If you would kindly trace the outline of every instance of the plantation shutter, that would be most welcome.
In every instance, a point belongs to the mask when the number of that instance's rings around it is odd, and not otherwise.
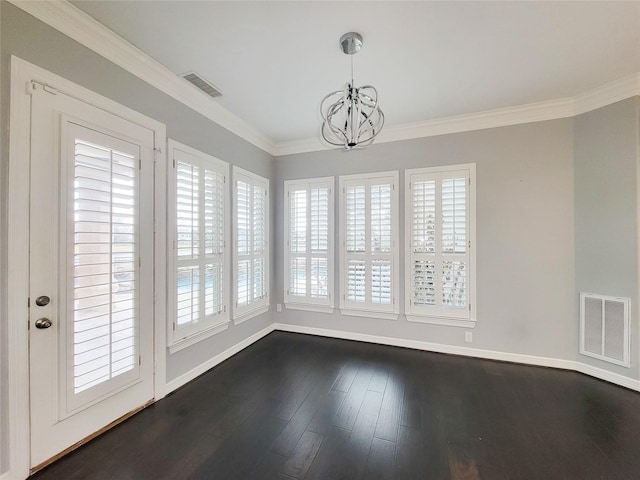
[[[235,266],[235,273],[236,291],[234,317],[236,318],[258,308],[268,305],[268,180],[234,167],[235,189],[235,241],[236,245]]]
[[[468,170],[428,173],[413,173],[409,175],[409,189],[407,201],[411,203],[407,213],[409,243],[409,284],[410,292],[408,310],[408,314],[449,317],[466,319],[470,318],[469,296],[470,232],[469,196],[470,174]]]
[[[285,182],[286,199],[288,203],[285,211],[286,245],[285,274],[285,303],[294,303],[307,305],[332,306],[331,295],[333,263],[332,246],[333,239],[330,234],[333,226],[333,194],[332,190],[333,178]]]
[[[356,178],[343,177],[343,222],[344,233],[343,256],[343,308],[348,309],[383,312],[395,312],[395,270],[396,240],[397,230],[395,225],[397,221],[394,217],[397,209],[395,191],[395,180],[393,176],[386,176],[366,178]]]
[[[175,307],[174,342],[205,329],[227,321],[225,300],[226,296],[225,283],[229,281],[225,274],[226,226],[226,206],[228,165],[204,154],[196,152],[186,152],[174,147],[173,154],[175,169]]]
[[[138,239],[136,228],[138,213],[138,156],[75,138],[73,207],[74,221],[73,316],[74,320],[73,351],[73,393],[77,394],[137,367],[136,332],[136,307],[135,298],[137,275],[136,263]]]

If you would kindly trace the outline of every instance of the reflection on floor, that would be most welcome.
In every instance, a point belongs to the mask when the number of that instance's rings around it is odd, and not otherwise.
[[[640,479],[640,394],[577,373],[444,355],[391,347],[288,333],[274,332],[173,394],[32,477],[39,479],[193,479],[384,479],[485,480],[518,479]]]

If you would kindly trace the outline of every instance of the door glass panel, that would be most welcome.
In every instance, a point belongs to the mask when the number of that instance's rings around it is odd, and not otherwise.
[[[79,139],[75,139],[74,164],[74,264],[73,287],[73,392],[77,394],[135,368],[137,353],[135,312],[136,270],[135,266],[137,234],[135,229],[137,213],[136,197],[138,160],[135,156]]]

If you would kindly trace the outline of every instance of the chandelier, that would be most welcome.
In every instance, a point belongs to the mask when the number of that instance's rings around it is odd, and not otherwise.
[[[353,79],[353,55],[361,50],[363,42],[360,34],[354,32],[344,33],[340,39],[340,47],[344,54],[351,55],[351,82],[346,84],[343,90],[331,92],[323,98],[320,109],[323,120],[321,131],[323,140],[331,145],[343,147],[348,150],[355,148],[360,148],[370,145],[381,130],[384,124],[384,115],[378,104],[378,96],[376,88],[371,85],[366,85],[356,88]]]

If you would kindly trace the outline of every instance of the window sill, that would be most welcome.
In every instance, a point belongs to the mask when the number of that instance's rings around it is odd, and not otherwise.
[[[476,324],[476,320],[464,319],[457,318],[437,317],[433,317],[418,315],[406,314],[406,319],[411,322],[431,324],[467,328],[475,328]]]
[[[189,336],[175,341],[168,346],[169,352],[171,354],[175,353],[183,349],[193,345],[203,340],[228,329],[230,323],[228,320],[221,323],[217,324],[199,332],[193,334]]]
[[[234,315],[234,325],[238,325],[254,317],[264,313],[268,311],[270,303],[256,308],[236,315]]]
[[[315,312],[322,313],[329,313],[329,314],[334,312],[334,307],[332,306],[321,305],[317,305],[298,303],[284,303],[286,309],[299,310]]]
[[[368,311],[364,310],[356,310],[341,308],[340,311],[342,315],[364,317],[379,319],[392,320],[397,320],[399,315],[397,313],[389,312]]]

